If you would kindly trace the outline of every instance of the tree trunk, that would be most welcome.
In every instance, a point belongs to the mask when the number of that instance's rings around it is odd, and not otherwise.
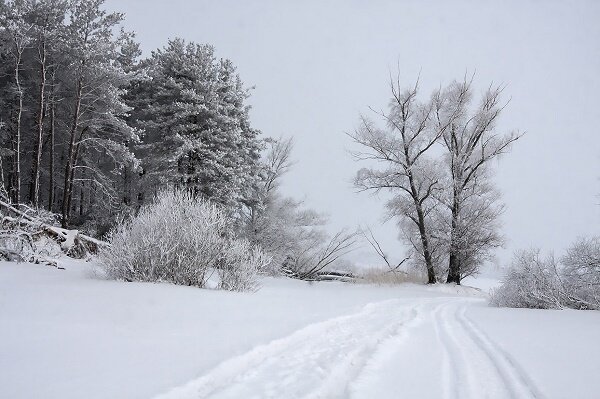
[[[85,180],[83,180],[81,184],[80,190],[79,207],[79,217],[83,216],[84,212],[85,189]],[[82,179],[85,179],[85,172],[86,171],[82,172]]]
[[[55,192],[55,145],[55,111],[54,94],[52,94],[50,106],[50,145],[49,154],[50,158],[49,173],[49,189],[48,210],[52,213],[54,208]]]
[[[16,44],[15,69],[14,77],[18,96],[18,108],[16,118],[16,124],[13,141],[13,177],[14,181],[12,189],[13,193],[12,197],[14,203],[18,204],[21,200],[20,190],[21,184],[21,176],[20,165],[21,161],[20,157],[21,149],[21,123],[23,108],[23,92],[20,80],[20,68],[22,57],[22,48]]]
[[[447,279],[446,283],[453,283],[460,284],[461,276],[459,250],[457,240],[458,219],[460,211],[460,207],[458,199],[458,194],[455,190],[453,197],[452,215],[451,226],[451,236],[449,260],[449,266]]]
[[[422,244],[423,248],[423,253],[426,265],[427,272],[428,278],[428,284],[436,284],[436,277],[431,254],[425,228],[424,214],[420,205],[417,210],[419,225],[419,231]]]
[[[69,220],[72,195],[72,188],[75,160],[75,140],[79,124],[80,111],[81,105],[83,85],[81,76],[77,84],[75,110],[74,112],[72,126],[70,130],[70,138],[65,169],[65,173],[62,208],[62,219],[61,221],[63,228],[67,228]]]
[[[46,45],[45,40],[42,40],[41,47],[39,50],[40,58],[40,77],[39,100],[37,127],[38,128],[37,135],[36,151],[32,161],[32,180],[30,188],[30,200],[34,207],[38,208],[39,198],[39,192],[40,168],[42,157],[43,143],[42,145],[43,135],[44,114],[46,75]]]
[[[425,222],[425,217],[418,192],[414,181],[414,177],[409,170],[408,176],[413,200],[416,208],[419,233],[423,249],[423,253],[428,277],[428,284],[436,284],[436,279],[435,272],[428,240]],[[406,150],[407,158],[408,160],[408,153]]]
[[[4,162],[2,157],[0,155],[0,194],[3,194],[5,188],[4,183],[5,185],[5,180],[3,162]]]

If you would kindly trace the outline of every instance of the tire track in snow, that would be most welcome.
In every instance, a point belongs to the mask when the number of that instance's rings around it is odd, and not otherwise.
[[[407,318],[403,319],[388,321],[389,325],[384,331],[383,336],[375,336],[370,345],[366,345],[356,350],[356,354],[345,358],[340,364],[336,365],[334,369],[323,382],[318,389],[306,396],[307,399],[328,398],[346,398],[351,396],[350,391],[351,386],[362,372],[373,363],[378,363],[382,354],[380,352],[388,349],[388,345],[396,343],[399,341],[404,341],[410,329],[421,321],[421,315],[424,305],[412,306],[406,309]]]
[[[442,367],[443,373],[444,392],[447,399],[480,398],[508,398],[523,399],[534,398],[541,399],[541,396],[525,373],[505,356],[464,314],[466,309],[465,302],[461,300],[461,304],[449,304],[444,306],[436,318],[436,328],[439,332],[438,337],[443,348],[445,361]]]
[[[327,398],[342,397],[347,394],[347,388],[381,343],[399,334],[406,324],[418,317],[417,306],[397,300],[368,304],[360,312],[346,316],[339,317],[310,325],[287,336],[225,361],[201,377],[185,385],[157,397],[158,399],[239,398]]]
[[[531,398],[542,399],[543,396],[524,370],[509,356],[498,346],[481,330],[466,316],[466,308],[462,307],[458,314],[458,319],[470,336],[488,356],[495,364],[497,370],[509,384],[514,398]]]
[[[441,310],[448,305],[442,305],[442,306],[435,308],[433,313],[434,327],[438,341],[438,342],[442,349],[443,358],[442,365],[442,387],[445,399],[455,399],[459,398],[459,394],[458,389],[460,385],[454,382],[458,380],[457,365],[452,363],[452,359],[456,357],[452,355],[449,348],[453,347],[454,343],[449,337],[442,325]]]
[[[377,347],[360,372],[348,387],[345,397],[361,399],[384,398],[416,398],[423,397],[423,390],[417,387],[430,385],[432,381],[426,376],[439,376],[440,374],[431,371],[439,364],[441,359],[434,355],[431,343],[436,341],[435,324],[432,320],[436,312],[443,305],[439,299],[430,299],[424,300],[419,298],[417,307],[418,317],[404,324],[393,337],[384,341]],[[427,396],[439,399],[440,395],[432,396]],[[433,354],[435,359],[427,357]],[[435,345],[433,349],[438,349]],[[438,382],[437,378],[434,382]]]

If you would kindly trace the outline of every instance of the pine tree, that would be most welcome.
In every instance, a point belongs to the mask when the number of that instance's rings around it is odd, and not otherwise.
[[[132,82],[127,98],[133,109],[129,122],[134,126],[144,130],[143,143],[136,148],[137,154],[144,159],[144,191],[151,194],[166,183],[185,187],[194,194],[224,205],[232,211],[238,208],[248,196],[257,174],[260,145],[257,136],[259,132],[251,127],[248,114],[249,108],[245,103],[249,95],[230,60],[216,60],[213,46],[185,42],[180,39],[170,40],[166,47],[153,52],[152,56],[141,64],[145,76]]]

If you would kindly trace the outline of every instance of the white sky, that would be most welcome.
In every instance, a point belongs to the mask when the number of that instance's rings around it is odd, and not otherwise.
[[[330,215],[333,228],[370,224],[387,251],[399,258],[405,250],[397,239],[397,229],[393,223],[380,227],[384,199],[356,193],[350,182],[359,166],[346,154],[352,143],[344,133],[356,128],[360,113],[369,113],[368,107],[385,108],[389,98],[388,74],[398,66],[407,85],[414,82],[420,71],[422,94],[427,95],[435,88],[476,70],[476,85],[482,89],[492,82],[507,84],[506,99],[512,98],[501,119],[500,130],[517,129],[528,132],[498,164],[496,177],[507,208],[503,218],[507,247],[497,252],[501,261],[508,262],[514,249],[535,246],[560,252],[579,235],[600,234],[600,43],[600,1],[356,1],[265,1],[107,0],[107,8],[127,13],[126,27],[136,31],[146,53],[165,44],[168,38],[178,37],[215,46],[218,56],[232,59],[246,85],[253,86],[251,120],[266,136],[294,136],[296,167],[285,179],[284,192],[307,200],[307,204]],[[357,259],[367,260],[368,248],[356,253]]]

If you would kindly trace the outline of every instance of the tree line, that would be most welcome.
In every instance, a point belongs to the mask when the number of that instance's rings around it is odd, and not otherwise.
[[[282,196],[278,190],[280,178],[291,166],[292,140],[265,138],[250,124],[248,98],[251,92],[244,85],[231,60],[216,58],[214,47],[176,38],[144,58],[134,34],[123,28],[124,14],[106,10],[102,0],[4,0],[0,4],[0,177],[3,210],[22,218],[24,210],[47,211],[65,228],[84,230],[101,238],[122,221],[136,216],[142,206],[152,204],[157,194],[167,187],[216,204],[230,221],[228,229],[251,244],[264,248],[272,262],[294,277],[310,278],[346,253],[354,242],[355,233],[343,231],[329,237],[324,227],[327,218],[317,212],[304,208],[302,202]]]
[[[79,228],[101,238],[121,219],[133,216],[164,187],[174,187],[219,205],[232,222],[236,234],[265,249],[274,262],[295,277],[309,278],[328,266],[352,248],[357,233],[345,230],[331,236],[323,229],[327,219],[278,191],[280,179],[291,166],[292,140],[262,138],[249,121],[248,92],[230,59],[217,59],[213,46],[174,39],[144,58],[134,34],[123,28],[124,14],[106,10],[102,0],[4,0],[0,2],[0,183],[11,204],[26,204],[58,215],[63,228]],[[499,195],[490,178],[489,162],[505,152],[520,135],[496,133],[495,123],[504,106],[500,103],[501,88],[491,88],[474,105],[472,82],[465,80],[435,91],[426,102],[418,99],[418,85],[403,90],[398,82],[391,83],[392,99],[389,111],[378,113],[385,127],[364,116],[352,138],[367,150],[354,154],[358,159],[379,161],[385,168],[363,168],[354,181],[360,190],[391,190],[395,196],[387,205],[390,217],[397,218],[406,241],[411,245],[413,263],[423,266],[430,284],[447,274],[446,281],[458,283],[477,268],[502,241],[498,231]]]
[[[105,11],[102,0],[15,0],[0,2],[0,109],[1,133],[0,176],[13,204],[26,203],[60,214],[62,226],[84,226],[100,232],[119,214],[137,207],[163,184],[182,185],[230,208],[231,213],[250,198],[249,188],[258,175],[260,151],[259,131],[249,125],[247,100],[249,93],[242,83],[231,61],[216,58],[213,47],[175,39],[143,60],[133,33],[122,29],[123,14]]]

